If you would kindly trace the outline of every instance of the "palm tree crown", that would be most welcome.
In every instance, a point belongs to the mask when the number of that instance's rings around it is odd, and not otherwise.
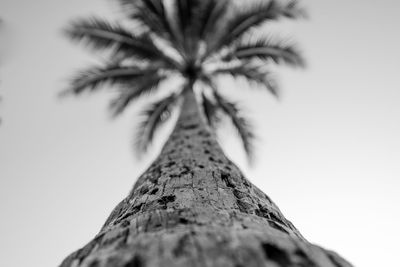
[[[265,88],[274,95],[278,95],[278,89],[271,75],[269,68],[271,64],[285,63],[291,66],[304,66],[304,61],[293,44],[268,35],[253,35],[254,30],[268,22],[284,18],[294,19],[305,15],[297,2],[292,0],[281,3],[275,0],[265,1],[251,1],[244,6],[234,5],[233,0],[118,0],[125,13],[125,20],[118,23],[111,23],[99,18],[82,19],[71,23],[65,32],[73,40],[82,42],[95,51],[105,53],[109,62],[80,71],[73,79],[67,92],[77,94],[87,91],[94,91],[106,84],[117,85],[118,91],[117,97],[110,102],[110,109],[114,115],[121,114],[129,104],[144,94],[158,91],[164,82],[174,76],[183,80],[182,87],[154,103],[144,110],[145,119],[140,125],[136,138],[137,152],[144,152],[151,142],[158,127],[170,117],[171,112],[178,104],[185,90],[192,90],[195,84],[201,108],[209,125],[215,127],[216,118],[222,113],[230,117],[240,136],[247,154],[251,157],[253,133],[247,120],[243,117],[237,104],[229,101],[219,93],[216,83],[221,76],[226,75],[236,78],[241,77],[252,83]]]

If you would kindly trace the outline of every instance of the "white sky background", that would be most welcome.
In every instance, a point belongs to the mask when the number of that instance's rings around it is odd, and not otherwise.
[[[306,55],[309,67],[304,71],[282,69],[279,74],[283,92],[282,101],[276,101],[267,93],[254,90],[242,92],[227,81],[223,90],[243,99],[243,103],[254,122],[259,138],[257,149],[258,160],[253,168],[247,167],[237,139],[224,136],[223,144],[227,153],[242,169],[252,181],[270,196],[308,240],[338,252],[355,265],[364,267],[393,266],[397,263],[400,217],[399,207],[400,149],[400,85],[399,74],[400,54],[399,19],[400,3],[395,0],[338,0],[334,1],[304,0],[304,4],[310,13],[310,20],[289,25],[284,32],[296,37]],[[143,171],[157,150],[140,162],[133,157],[130,145],[137,108],[133,108],[116,121],[111,121],[106,109],[109,97],[107,93],[61,100],[55,96],[66,84],[67,78],[78,68],[87,66],[94,58],[82,48],[72,44],[60,35],[60,29],[73,18],[93,14],[109,16],[116,10],[108,1],[82,0],[0,0],[0,16],[4,22],[0,30],[0,93],[3,97],[0,107],[0,114],[3,120],[0,130],[0,266],[57,266],[69,253],[82,246],[94,237],[115,205],[127,194],[139,174]]]

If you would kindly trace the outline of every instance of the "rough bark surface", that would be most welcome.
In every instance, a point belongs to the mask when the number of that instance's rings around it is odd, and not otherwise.
[[[158,157],[136,183],[128,196],[117,205],[96,237],[84,247],[73,253],[62,262],[61,267],[150,267],[187,266],[228,267],[258,267],[262,266],[281,267],[350,267],[351,265],[335,253],[311,244],[303,238],[299,231],[282,214],[276,205],[259,189],[248,181],[239,170],[224,154],[217,142],[213,133],[205,124],[200,114],[192,92],[188,91],[185,96],[181,114],[175,128]]]

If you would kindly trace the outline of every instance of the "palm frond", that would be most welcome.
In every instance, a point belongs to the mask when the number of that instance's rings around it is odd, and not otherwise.
[[[154,103],[150,104],[148,108],[144,110],[143,115],[143,119],[139,126],[135,136],[135,145],[137,156],[145,152],[146,152],[153,139],[155,133],[163,123],[167,121],[170,117],[171,113],[177,102],[178,94],[173,93],[173,94]]]
[[[211,0],[204,0],[203,10],[201,11],[202,16],[200,17],[199,24],[201,27],[199,30],[200,40],[206,40],[208,36],[213,36],[213,32],[215,31],[216,27],[218,21],[226,17],[228,9],[229,4],[229,0],[217,0],[219,1]]]
[[[288,41],[276,40],[276,38],[264,36],[254,38],[247,38],[241,41],[226,55],[221,60],[230,60],[235,59],[246,60],[259,59],[266,62],[285,63],[291,66],[298,67],[305,67],[305,61],[301,54],[296,46]]]
[[[237,103],[234,103],[227,100],[215,91],[214,90],[214,95],[217,102],[222,111],[232,120],[232,123],[237,130],[243,144],[243,147],[247,155],[249,162],[253,161],[254,151],[253,143],[255,136],[252,129],[251,123],[242,115],[239,107]]]
[[[128,18],[134,20],[132,21],[137,22],[151,30],[152,30],[156,33],[168,34],[165,30],[167,19],[167,14],[166,9],[162,0],[118,0],[121,8]],[[142,13],[143,16],[138,16]],[[147,15],[147,18],[144,16]]]
[[[119,95],[114,99],[110,103],[109,107],[112,114],[115,117],[121,114],[127,107],[130,104],[135,100],[144,94],[148,93],[152,93],[160,87],[160,83],[167,79],[167,76],[162,74],[156,73],[152,73],[154,74],[149,74],[142,78],[120,89]]]
[[[215,28],[215,22],[226,12],[228,4],[228,0],[175,0],[175,15],[177,19],[174,21],[178,23],[177,27],[182,36],[186,51],[185,51],[189,60],[195,61],[195,57],[198,56],[200,46],[203,45],[206,40],[206,35]]]
[[[304,16],[304,11],[299,6],[297,0],[291,0],[284,4],[283,4],[276,0],[272,0],[268,1],[258,1],[254,4],[250,4],[246,7],[238,6],[228,18],[222,18],[218,31],[213,36],[214,41],[209,47],[207,55],[216,52],[225,46],[229,46],[233,42],[251,30],[262,25],[266,22],[278,19],[284,17],[293,19]]]
[[[207,120],[208,123],[213,129],[218,121],[217,113],[218,109],[218,105],[217,105],[203,93],[202,94],[202,105],[203,111]]]
[[[177,25],[176,26],[181,36],[183,43],[185,51],[186,58],[193,60],[196,55],[196,51],[199,43],[199,20],[198,16],[201,14],[202,0],[174,0],[174,7],[176,19],[175,21]]]
[[[116,23],[111,23],[100,18],[93,17],[88,19],[79,19],[72,22],[68,27],[64,29],[64,33],[73,41],[83,42],[92,48],[97,49],[109,49],[118,46],[122,49],[128,46],[128,50],[130,48],[129,44],[133,43],[133,37],[131,33],[126,29],[120,25]]]
[[[143,68],[135,66],[127,67],[111,65],[112,66],[94,66],[81,71],[77,73],[75,77],[71,80],[71,84],[69,88],[62,93],[65,94],[79,94],[85,91],[93,91],[101,87],[106,84],[115,85],[123,85],[132,84],[137,81],[157,73],[158,68]]]
[[[157,47],[151,37],[147,34],[140,34],[136,35],[118,23],[111,23],[99,18],[91,18],[89,19],[82,19],[71,23],[69,27],[65,29],[65,33],[71,40],[84,43],[85,44],[92,49],[101,51],[106,50],[111,51],[111,57],[121,54],[122,56],[129,57],[134,57],[138,59],[156,61],[154,60],[159,60],[172,66],[176,66],[175,60],[166,55],[161,49]]]
[[[213,76],[224,75],[229,75],[235,78],[243,78],[251,84],[254,84],[265,88],[276,97],[280,96],[279,95],[277,82],[273,78],[271,73],[263,66],[252,64],[248,62],[243,63],[225,67],[222,67],[215,70],[209,75]]]
[[[173,16],[169,16],[163,0],[119,0],[121,6],[126,14],[127,14],[128,18],[144,27],[146,31],[150,32],[154,34],[158,37],[163,39],[171,43],[174,48],[182,55],[183,47],[183,41],[179,31],[173,28],[173,23],[176,18]]]
[[[193,12],[196,5],[198,5],[198,0],[175,0],[174,3],[174,9],[176,13],[177,18],[176,21],[178,25],[177,26],[179,30],[182,34],[184,39],[188,28],[189,30],[193,20]]]

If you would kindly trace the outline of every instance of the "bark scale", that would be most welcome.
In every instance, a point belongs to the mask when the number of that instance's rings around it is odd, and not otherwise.
[[[96,237],[85,246],[72,254],[64,260],[60,267],[167,267],[171,266],[182,267],[191,266],[206,267],[259,267],[263,266],[278,267],[352,267],[349,263],[335,253],[313,245],[303,238],[299,231],[284,216],[268,196],[246,179],[237,167],[225,155],[217,142],[213,132],[209,129],[199,111],[193,91],[186,90],[182,110],[174,130],[157,158],[139,178],[128,196],[116,206]]]

